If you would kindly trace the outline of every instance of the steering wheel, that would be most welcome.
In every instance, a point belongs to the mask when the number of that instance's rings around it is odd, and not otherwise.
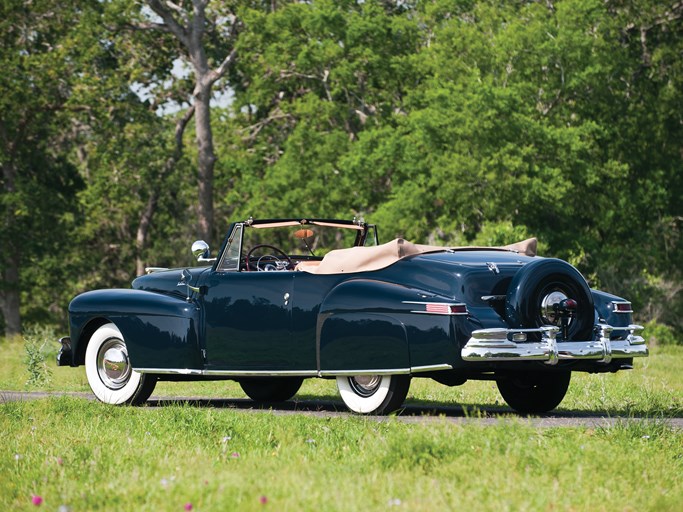
[[[293,267],[293,263],[287,254],[277,247],[265,244],[259,244],[251,248],[246,257],[246,270],[268,271],[269,270],[285,270]],[[283,262],[275,256],[271,254],[265,254],[258,259],[256,263],[252,263],[251,259],[253,254],[257,249],[267,248],[282,256],[288,263],[283,267]],[[264,268],[261,268],[261,263],[264,258],[268,258],[268,261],[272,261],[274,265],[270,264],[267,267],[264,262]]]

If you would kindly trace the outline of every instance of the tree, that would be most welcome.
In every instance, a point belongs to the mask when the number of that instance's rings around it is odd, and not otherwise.
[[[18,0],[2,2],[0,9],[0,61],[3,71],[0,77],[0,165],[2,169],[0,192],[0,203],[3,228],[0,233],[2,278],[0,289],[0,303],[6,336],[21,332],[20,297],[26,281],[22,277],[22,270],[29,272],[25,265],[39,261],[41,257],[58,251],[63,232],[69,228],[69,215],[74,209],[70,200],[81,184],[78,175],[66,156],[70,131],[68,116],[69,96],[77,67],[79,47],[76,43],[79,18],[82,12],[92,9],[94,2],[82,1],[61,5],[45,1],[33,2],[30,7]]]
[[[234,46],[238,34],[239,20],[232,5],[225,3],[213,10],[208,10],[209,0],[197,0],[175,3],[156,0],[147,0],[147,4],[154,13],[159,16],[161,22],[144,20],[146,15],[144,11],[136,13],[136,18],[131,26],[139,30],[159,30],[171,34],[179,45],[178,50],[183,60],[191,65],[194,76],[191,104],[194,111],[198,174],[198,233],[201,238],[211,239],[213,235],[213,191],[214,169],[216,160],[211,122],[211,104],[213,85],[225,75],[235,61],[237,54]],[[212,67],[213,57],[222,52],[222,56],[217,65]]]

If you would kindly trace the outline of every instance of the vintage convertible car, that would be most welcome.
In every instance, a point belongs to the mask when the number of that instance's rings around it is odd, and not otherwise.
[[[311,219],[249,220],[231,224],[217,257],[210,259],[208,244],[196,241],[191,251],[206,266],[180,269],[153,268],[133,281],[132,289],[93,290],[75,297],[69,307],[70,337],[62,338],[57,363],[62,366],[85,366],[88,381],[97,399],[110,404],[140,404],[149,398],[157,380],[237,380],[248,397],[261,402],[285,401],[295,395],[306,377],[335,378],[343,402],[353,412],[381,414],[401,408],[413,377],[431,378],[450,387],[472,380],[494,380],[507,404],[521,413],[542,413],[554,409],[566,395],[572,371],[609,372],[632,368],[633,357],[647,356],[648,351],[638,325],[633,325],[631,303],[621,298],[590,288],[580,273],[564,260],[536,257],[536,239],[504,247],[440,247],[420,245],[397,239],[379,246],[376,228],[362,221]]]

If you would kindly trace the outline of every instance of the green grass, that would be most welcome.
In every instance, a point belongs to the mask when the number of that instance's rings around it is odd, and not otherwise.
[[[326,418],[174,405],[164,407],[120,408],[70,397],[3,404],[0,419],[4,440],[0,449],[0,510],[32,510],[31,496],[42,496],[46,509],[55,510],[63,504],[74,510],[182,510],[187,502],[196,510],[382,510],[395,507],[400,510],[679,510],[683,499],[683,443],[680,434],[658,420],[603,429],[562,428],[537,430],[513,419],[496,426],[457,425],[446,421],[409,425],[391,418],[384,421],[351,416]]]
[[[79,398],[59,397],[0,405],[0,510],[33,510],[32,496],[42,496],[45,510],[136,510],[182,511],[187,503],[199,511],[252,510],[418,510],[561,510],[678,511],[683,500],[683,433],[667,425],[666,418],[683,416],[683,346],[654,347],[650,358],[636,361],[634,371],[605,375],[575,374],[560,411],[590,412],[624,418],[609,428],[534,428],[525,420],[506,415],[492,427],[437,418],[407,423],[391,417],[383,420],[346,415],[320,418],[309,414],[285,414],[173,403],[158,407],[114,407]],[[57,368],[49,356],[52,373],[49,383],[30,387],[22,341],[0,342],[0,390],[42,389],[65,391],[89,391],[83,369]],[[472,382],[451,389],[428,380],[414,379],[408,403],[446,406],[460,403],[474,416],[479,408],[509,413],[492,382]],[[159,383],[155,396],[245,397],[237,384],[230,382]],[[306,380],[298,398],[333,400],[342,406],[333,381]],[[644,416],[651,419],[633,422],[629,416]]]

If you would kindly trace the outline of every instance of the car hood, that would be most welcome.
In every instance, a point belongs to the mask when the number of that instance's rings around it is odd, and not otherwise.
[[[138,277],[132,282],[132,288],[136,289],[167,294],[184,298],[187,297],[188,291],[186,285],[179,285],[181,278],[181,274],[184,268],[170,269],[157,271]],[[209,269],[209,267],[198,267],[194,268],[187,268],[190,272],[192,277],[187,284],[195,285],[198,281],[200,275]]]

